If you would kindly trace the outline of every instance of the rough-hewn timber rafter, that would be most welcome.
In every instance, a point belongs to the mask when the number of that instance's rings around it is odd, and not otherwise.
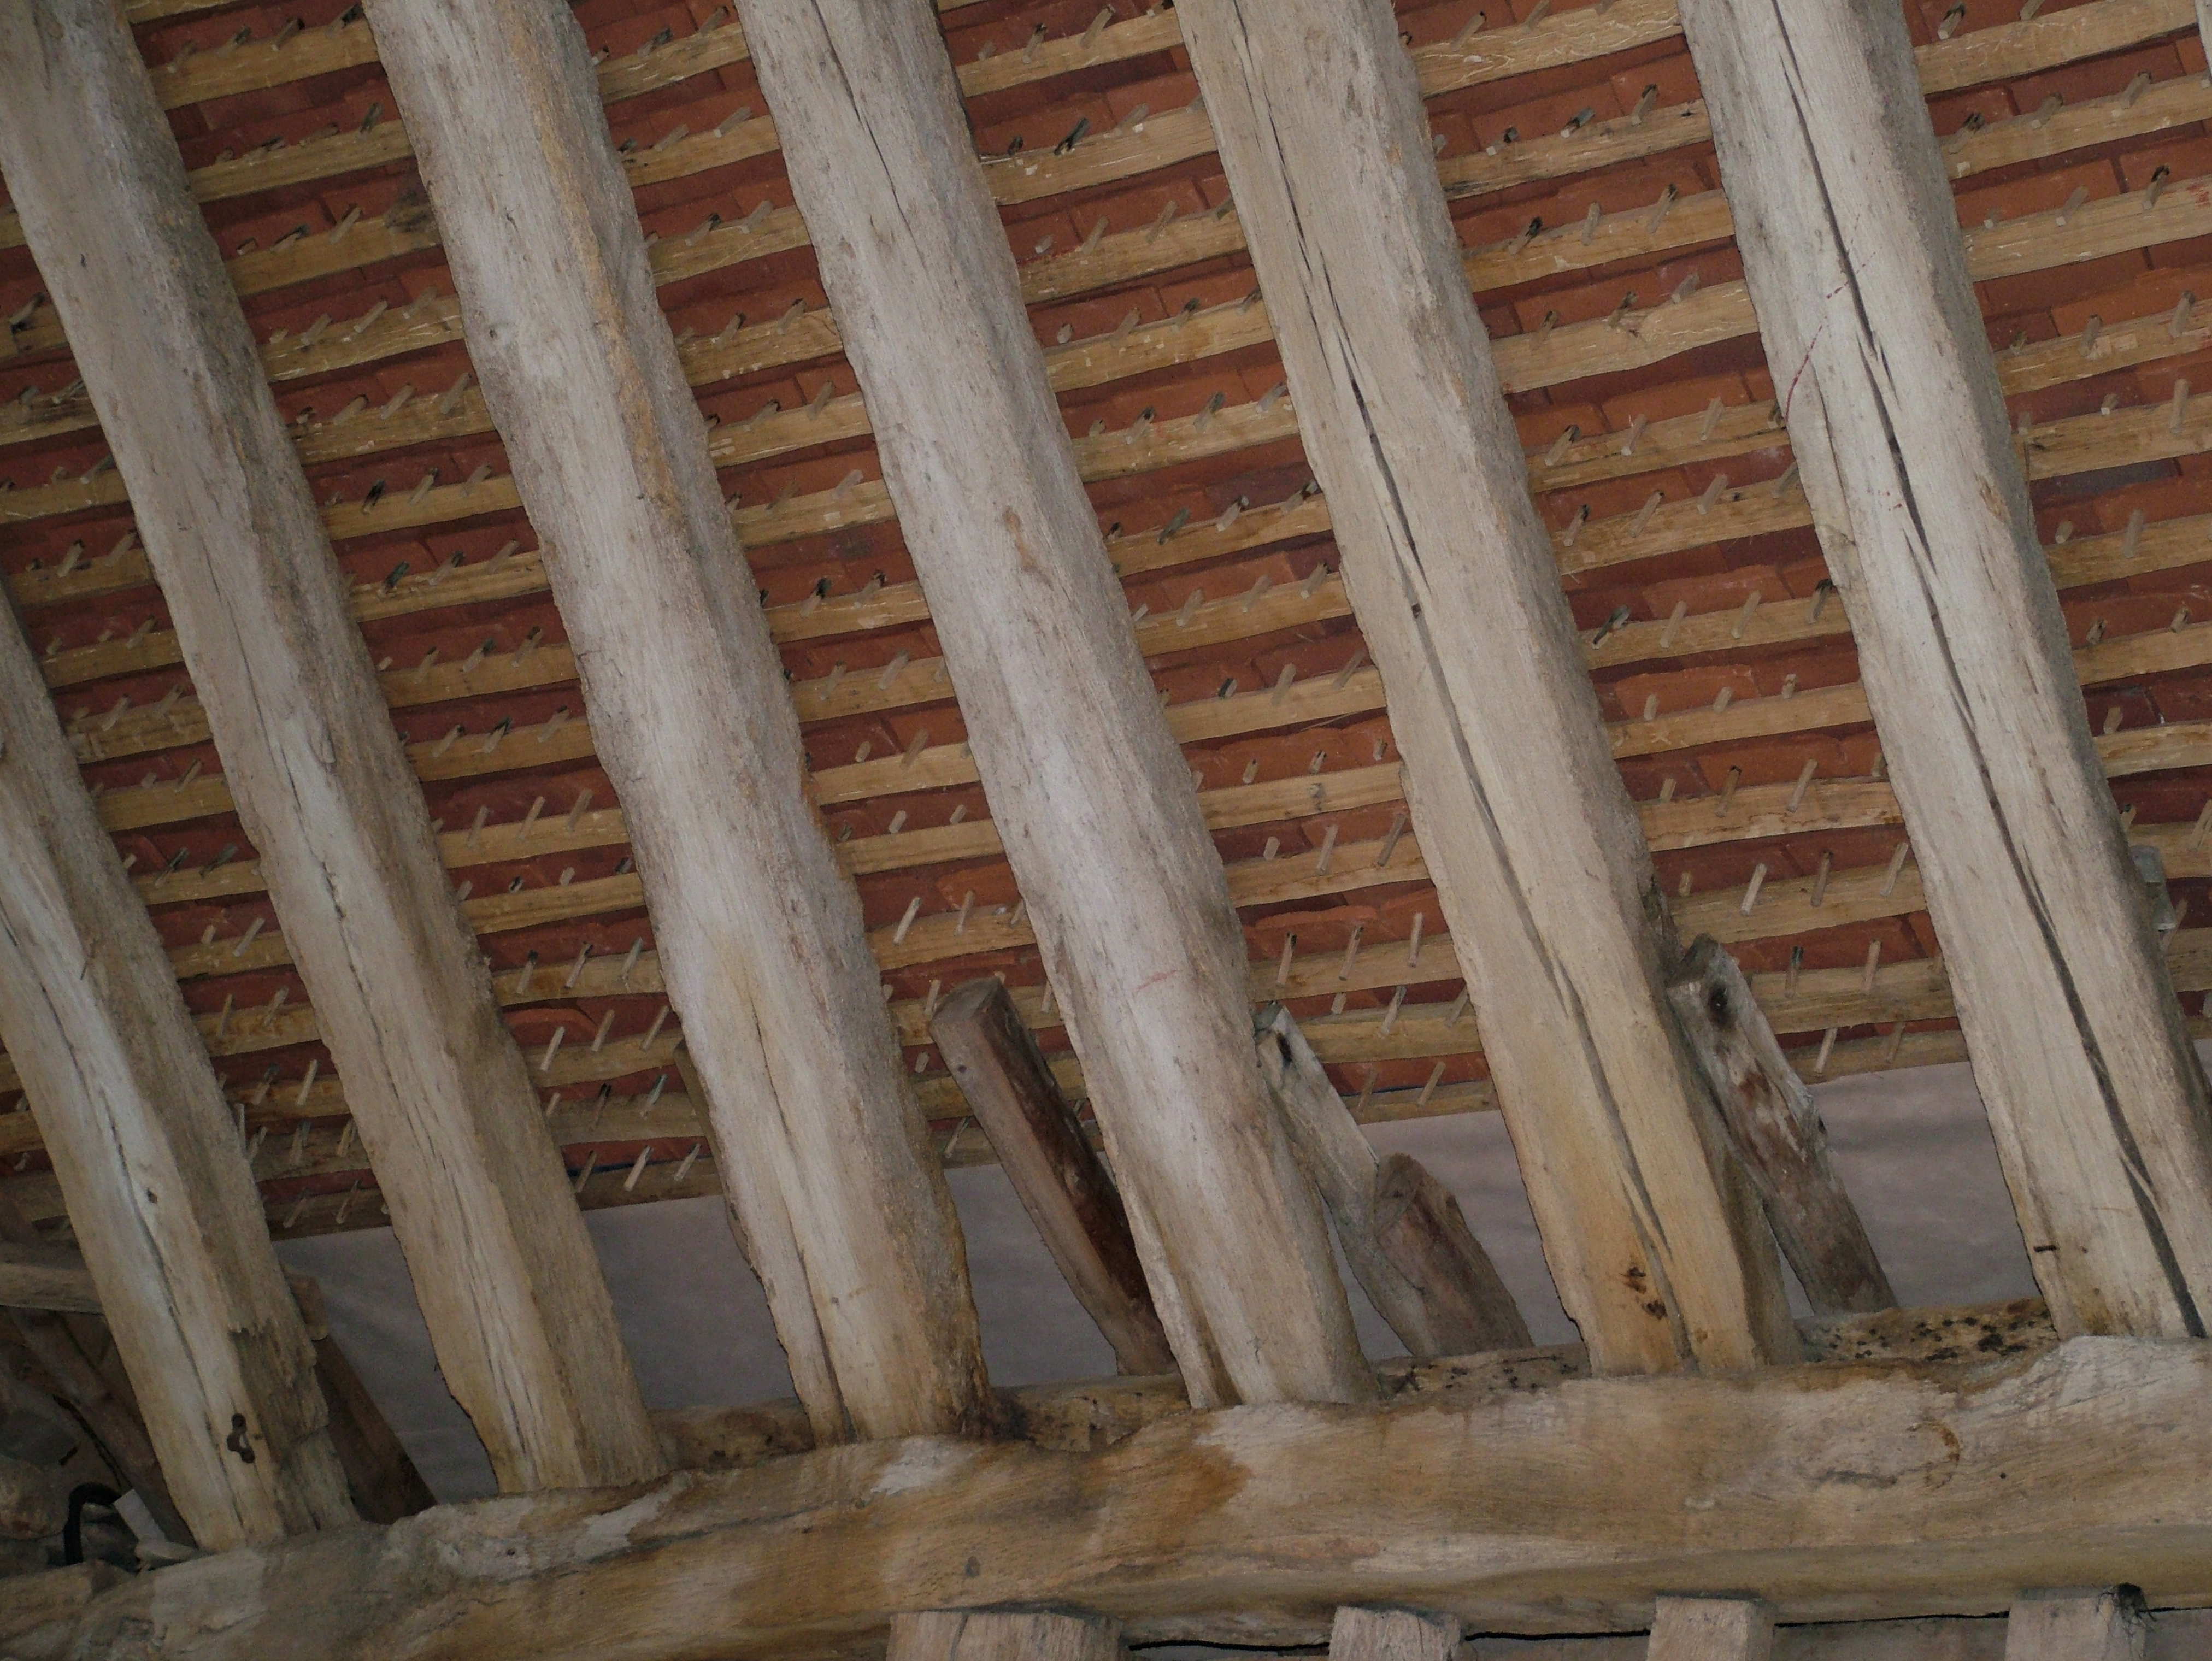
[[[848,353],[879,432],[885,479],[940,635],[980,773],[1079,1052],[1163,1324],[1195,1400],[1358,1399],[1371,1391],[1318,1209],[1265,1099],[1249,1042],[1243,941],[1182,761],[1159,712],[1022,303],[1011,252],[978,166],[941,39],[924,0],[851,10],[768,1],[739,8]]]
[[[223,1096],[151,923],[100,827],[15,617],[0,609],[0,1033],[21,1076],[176,1506],[202,1545],[218,1549],[353,1520],[305,1329],[269,1242]],[[102,1307],[102,1301],[53,1301],[64,1289],[50,1261],[46,1288],[14,1283],[39,1276],[36,1247],[0,1246],[0,1301],[48,1308]],[[10,85],[20,36],[0,18],[0,88]]]
[[[1462,276],[1415,84],[1389,5],[1193,0],[1178,9],[1276,329],[1311,460],[1328,500],[1356,613],[1384,676],[1422,846],[1468,977],[1498,1092],[1561,1297],[1605,1367],[1745,1364],[1790,1349],[1775,1249],[1666,1003],[1663,983],[1676,951],[1632,806],[1610,758],[1546,531],[1535,515],[1487,339]]]
[[[244,820],[389,1203],[448,1385],[471,1416],[505,1488],[640,1480],[662,1468],[605,1289],[514,1042],[500,1021],[483,962],[444,876],[418,790],[402,755],[313,500],[261,373],[256,346],[185,181],[182,161],[136,47],[108,0],[58,0],[0,13],[0,160],[122,473]]]
[[[1889,0],[1685,0],[1684,11],[1765,348],[1827,561],[1850,615],[1864,683],[1913,843],[1972,1062],[2037,1276],[2062,1331],[2199,1334],[2212,1314],[2212,1112],[2096,758],[2049,568],[2044,560],[1927,112],[1915,86],[1903,15]]]
[[[807,799],[799,725],[647,270],[643,236],[595,94],[581,29],[566,15],[524,0],[492,0],[461,10],[422,0],[377,0],[370,13],[446,235],[472,355],[534,522],[550,546],[548,571],[574,647],[600,755],[625,804],[666,979],[704,1087],[720,1167],[797,1380],[823,1440],[972,1429],[988,1413],[980,1340],[951,1203],[912,1108],[851,882],[841,872]]]

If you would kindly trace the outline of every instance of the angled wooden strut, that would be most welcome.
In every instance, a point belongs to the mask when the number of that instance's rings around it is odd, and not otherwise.
[[[2212,1112],[2090,735],[2050,569],[2043,555],[1901,13],[1889,0],[1685,0],[1683,19],[1705,91],[1760,330],[1828,564],[1850,614],[1864,683],[1917,859],[1972,1064],[2037,1276],[2061,1331],[2203,1335],[2212,1315]]]
[[[974,1429],[989,1415],[980,1337],[952,1205],[905,1080],[852,882],[841,872],[809,802],[799,723],[652,281],[635,206],[616,157],[581,30],[563,9],[520,0],[453,7],[430,0],[376,0],[368,13],[443,231],[475,365],[547,555],[553,590],[576,651],[598,748],[627,812],[665,979],[704,1088],[719,1164],[818,1440]]]
[[[264,379],[258,349],[186,185],[181,160],[137,49],[108,0],[55,0],[0,10],[0,162],[125,482],[240,814],[377,1173],[449,1388],[470,1415],[507,1490],[635,1480],[658,1471],[660,1461],[599,1272],[515,1043],[499,1018],[484,966],[441,865],[418,786],[407,767],[310,490]]]
[[[879,446],[886,483],[942,642],[979,773],[1071,1032],[1159,1313],[1195,1403],[1361,1397],[1371,1391],[1316,1204],[1267,1106],[1250,1052],[1244,943],[1186,770],[1158,709],[1021,299],[1011,252],[979,165],[928,0],[827,8],[766,0],[738,9]]]
[[[19,1070],[100,1297],[174,1501],[199,1544],[216,1549],[354,1520],[304,1328],[279,1268],[221,1088],[153,925],[99,821],[26,640],[12,613],[0,613],[0,1034]],[[239,1414],[252,1461],[231,1451]],[[0,20],[0,67],[15,37]],[[37,1247],[0,1247],[15,1262]],[[12,1304],[30,1288],[0,1292]],[[87,1307],[46,1299],[45,1308]]]
[[[957,988],[930,1018],[929,1033],[1069,1288],[1109,1340],[1121,1373],[1139,1375],[1171,1373],[1176,1364],[1154,1306],[1117,1189],[1003,983],[988,976]]]
[[[1698,1073],[1670,1021],[1662,983],[1676,951],[1635,813],[1611,759],[1547,534],[1530,501],[1521,450],[1451,233],[1413,74],[1386,0],[1188,0],[1177,9],[1275,329],[1310,460],[1328,498],[1354,611],[1382,671],[1422,850],[1450,925],[1555,1283],[1599,1366],[1612,1371],[1749,1364],[1794,1350],[1773,1246]]]

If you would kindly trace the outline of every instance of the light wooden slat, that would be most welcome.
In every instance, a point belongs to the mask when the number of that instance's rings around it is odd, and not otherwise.
[[[1003,230],[973,155],[951,76],[925,7],[903,0],[868,18],[748,3],[740,8],[848,354],[880,431],[886,478],[970,726],[969,742],[1055,985],[1062,991],[1153,1295],[1194,1400],[1361,1399],[1371,1391],[1320,1215],[1267,1106],[1249,1046],[1242,937],[1178,753],[1158,711],[1022,303]]]
[[[1456,1617],[1407,1609],[1346,1606],[1336,1609],[1329,1633],[1328,1661],[1454,1661],[1461,1652],[1460,1624]]]
[[[313,1375],[313,1354],[265,1234],[252,1180],[233,1155],[228,1112],[151,923],[116,863],[40,688],[35,663],[12,615],[0,615],[0,858],[9,874],[0,888],[0,1029],[60,1181],[174,1501],[202,1544],[220,1549],[355,1520]],[[70,1276],[40,1260],[40,1247],[0,1245],[0,1302],[44,1309],[100,1307],[88,1283],[56,1302]],[[39,102],[27,20],[0,21],[0,101]],[[0,154],[15,156],[13,122],[0,114]],[[250,1461],[230,1451],[237,1417]]]
[[[568,16],[521,0],[455,11],[441,4],[375,0],[370,12],[445,234],[474,360],[536,525],[554,549],[548,573],[585,676],[595,744],[623,803],[672,996],[687,1013],[690,1044],[737,1187],[734,1203],[819,1440],[975,1430],[990,1414],[976,1322],[950,1197],[927,1155],[884,1018],[857,904],[807,806],[799,727],[649,276],[642,234],[592,88],[582,32]]]
[[[1578,652],[1549,541],[1534,512],[1488,341],[1462,278],[1439,186],[1419,156],[1426,128],[1388,5],[1275,3],[1263,9],[1189,0],[1178,8],[1291,380],[1310,459],[1329,502],[1355,610],[1385,680],[1425,857],[1467,972],[1496,1082],[1556,1284],[1603,1369],[1752,1365],[1793,1347],[1772,1240],[1668,1005],[1662,980],[1676,954],[1627,794],[1601,741],[1602,722]]]
[[[1117,1661],[1122,1653],[1119,1622],[1109,1618],[1056,1610],[978,1610],[947,1609],[896,1616],[891,1621],[886,1661]]]
[[[1656,1600],[1646,1661],[1770,1661],[1774,1647],[1774,1617],[1771,1609],[1754,1599],[1662,1597]]]
[[[2036,1591],[2025,1594],[2012,1603],[2006,1624],[2005,1661],[2143,1661],[2150,1625],[2139,1592],[2130,1587],[2094,1591]]]
[[[140,524],[291,944],[379,1168],[449,1387],[471,1415],[503,1487],[568,1486],[647,1477],[660,1465],[605,1287],[475,946],[447,883],[313,502],[283,428],[237,303],[184,185],[181,161],[134,47],[106,0],[70,0],[15,17],[0,133],[9,179],[142,517]],[[83,135],[82,143],[50,142],[63,130]]]
[[[1832,572],[1850,609],[1863,675],[1958,994],[1960,1015],[2037,1275],[2062,1331],[2202,1332],[2212,1302],[2212,1106],[2166,976],[2075,686],[2057,594],[2033,540],[2033,521],[1933,136],[1917,96],[1902,15],[1877,0],[1818,8],[1689,0],[1684,9],[1761,325]]]

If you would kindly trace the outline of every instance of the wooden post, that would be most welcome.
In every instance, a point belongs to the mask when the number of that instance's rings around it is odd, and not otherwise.
[[[1796,1353],[1773,1246],[1693,1063],[1672,1028],[1662,983],[1676,954],[1636,815],[1610,755],[1547,536],[1529,499],[1525,464],[1447,216],[1418,88],[1388,0],[1188,0],[1176,8],[1275,330],[1310,458],[1327,496],[1355,613],[1382,673],[1414,822],[1469,985],[1484,1046],[1559,1295],[1603,1370],[1656,1370],[1691,1361],[1731,1368]]]
[[[1110,1618],[1055,1610],[991,1609],[975,1611],[949,1609],[895,1616],[891,1622],[886,1661],[1116,1661],[1121,1654],[1119,1623]]]
[[[447,880],[317,509],[264,377],[259,353],[186,183],[181,159],[136,45],[110,0],[57,0],[0,11],[0,162],[125,483],[246,827],[391,1209],[447,1385],[473,1419],[504,1489],[634,1481],[657,1472],[660,1461],[598,1266],[515,1044],[499,1016],[483,961]],[[80,1218],[106,1301],[116,1303],[96,1252],[108,1226]],[[226,1140],[211,1131],[194,1137],[209,1158]]]
[[[1288,1010],[1270,1003],[1255,1016],[1257,1061],[1302,1167],[1332,1215],[1346,1259],[1376,1308],[1417,1358],[1526,1347],[1531,1339],[1523,1318],[1451,1195],[1417,1161],[1401,1154],[1380,1161]]]
[[[2134,1587],[2119,1587],[2092,1591],[2045,1591],[2025,1593],[2012,1604],[2006,1625],[2005,1661],[2144,1661],[2149,1624],[2142,1596]]]
[[[1150,1295],[1121,1200],[1101,1157],[1091,1147],[1036,1041],[1001,981],[988,976],[957,988],[939,1007],[930,1022],[930,1034],[1070,1288],[1107,1337],[1122,1373],[1146,1375],[1173,1372],[1176,1361]]]
[[[453,7],[431,0],[375,0],[369,15],[444,236],[475,366],[533,521],[548,546],[548,575],[576,652],[599,753],[623,803],[671,996],[682,1014],[748,1238],[783,1262],[762,1275],[819,1440],[973,1430],[990,1416],[981,1343],[952,1206],[903,1076],[858,904],[809,803],[799,724],[649,272],[636,207],[613,149],[581,28],[563,9],[520,0]]]
[[[1829,567],[1850,614],[1865,688],[1912,841],[1972,1061],[2038,1279],[2061,1331],[2202,1335],[2212,1313],[2212,1111],[2094,747],[2048,564],[2042,551],[1900,9],[1885,0],[1684,0],[1682,18],[1706,100],[1762,337]]]
[[[11,612],[0,615],[0,1030],[30,1101],[106,1311],[176,1502],[195,1537],[211,1549],[259,1542],[352,1519],[304,1331],[283,1281],[222,1094],[154,928],[98,821],[23,633]],[[9,1243],[18,1260],[52,1248]]]
[[[1186,769],[1159,711],[1022,302],[1011,251],[979,165],[929,0],[828,8],[740,0],[738,11],[848,352],[869,407],[889,488],[959,697],[975,763],[1071,1032],[1158,1310],[1194,1403],[1359,1398],[1372,1393],[1321,1215],[1267,1102],[1249,1047],[1245,945]]]
[[[1334,1612],[1328,1645],[1329,1661],[1455,1661],[1461,1652],[1461,1624],[1455,1616],[1394,1607],[1340,1606]]]
[[[1662,1597],[1657,1599],[1647,1653],[1648,1661],[1769,1661],[1774,1647],[1775,1622],[1772,1609],[1756,1600],[1708,1597]]]
[[[1789,1062],[1735,961],[1718,942],[1705,937],[1694,942],[1668,988],[1676,1015],[1715,1094],[1737,1155],[1758,1189],[1770,1223],[1817,1313],[1832,1314],[1893,1307],[1896,1300],[1862,1222],[1830,1159],[1825,1131],[1808,1090]]]

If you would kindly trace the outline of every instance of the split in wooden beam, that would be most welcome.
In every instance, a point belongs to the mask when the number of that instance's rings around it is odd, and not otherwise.
[[[739,12],[854,371],[878,428],[886,486],[921,578],[969,728],[969,745],[1076,1044],[1155,1301],[1194,1400],[1363,1399],[1372,1391],[1319,1211],[1269,1108],[1252,1059],[1242,988],[1245,953],[1220,867],[1146,675],[1023,303],[1005,233],[976,161],[950,66],[926,0],[898,0],[860,14],[740,1]]]
[[[0,1033],[27,1094],[92,1270],[57,1276],[50,1247],[0,1246],[0,1298],[48,1308],[84,1308],[88,1281],[97,1281],[175,1502],[197,1540],[222,1549],[353,1521],[306,1337],[270,1246],[252,1182],[237,1155],[228,1110],[151,921],[115,858],[40,683],[34,656],[11,614],[0,613]],[[30,13],[0,23],[0,102],[12,103],[37,64]],[[0,113],[0,153],[12,153],[13,122]],[[75,1295],[56,1300],[57,1280],[75,1282]]]
[[[639,1489],[511,1499],[166,1569],[95,1602],[73,1635],[84,1655],[128,1635],[148,1661],[245,1661],[279,1654],[374,1654],[387,1661],[522,1661],[558,1649],[650,1661],[729,1652],[755,1661],[870,1651],[900,1611],[1028,1605],[1079,1609],[1123,1621],[1132,1642],[1212,1638],[1247,1646],[1314,1643],[1344,1604],[1407,1603],[1482,1631],[1646,1630],[1658,1596],[1759,1597],[1786,1622],[2000,1612],[2035,1580],[2094,1586],[2131,1579],[2153,1603],[2202,1603],[2212,1569],[2212,1439],[2200,1407],[2212,1383],[2212,1343],[2086,1337],[2021,1361],[1794,1366],[1720,1379],[1686,1374],[1567,1380],[1362,1406],[1286,1404],[1173,1415],[1095,1453],[932,1439],[830,1449]]]
[[[626,811],[670,993],[681,1009],[739,1222],[820,1439],[975,1431],[989,1416],[980,1337],[949,1192],[928,1153],[885,1016],[854,888],[837,866],[805,797],[799,730],[647,267],[644,239],[605,123],[580,25],[529,0],[495,0],[459,11],[429,0],[375,0],[369,13],[446,238],[475,363],[534,523],[550,548],[548,574],[582,670],[595,740]]]
[[[660,1463],[603,1282],[514,1040],[500,1021],[482,960],[444,876],[418,790],[405,765],[314,504],[261,373],[258,352],[184,179],[183,165],[136,47],[108,0],[66,0],[11,13],[0,45],[0,160],[118,464],[249,834],[380,1179],[448,1386],[472,1418],[504,1489],[588,1485],[652,1476]],[[118,1302],[98,1256],[110,1225],[79,1219],[106,1302]],[[226,1139],[212,1130],[193,1139],[209,1159]]]
[[[1903,15],[1880,0],[1814,6],[1762,0],[1684,0],[1684,25],[1706,96],[1765,349],[1829,565],[1852,621],[1863,682],[1914,844],[1969,1050],[2035,1270],[2063,1331],[2203,1334],[2212,1314],[2212,1119],[2203,1070],[2189,1043],[2075,687],[2063,622],[2011,439],[1936,143],[1916,88]]]
[[[957,988],[930,1015],[927,1031],[1070,1288],[1109,1342],[1121,1373],[1138,1374],[1172,1372],[1175,1361],[1154,1306],[1123,1206],[1113,1181],[1003,983],[988,976]]]
[[[1449,1191],[1415,1159],[1402,1153],[1378,1158],[1288,1010],[1277,1003],[1263,1006],[1255,1019],[1257,1062],[1301,1166],[1323,1199],[1346,1261],[1370,1301],[1414,1357],[1423,1357],[1525,1347],[1530,1341],[1524,1319]]]
[[[1676,953],[1633,810],[1611,758],[1546,531],[1536,517],[1487,336],[1471,302],[1435,172],[1407,162],[1427,147],[1427,125],[1389,5],[1189,0],[1177,9],[1272,315],[1310,458],[1328,500],[1356,615],[1382,673],[1424,853],[1468,976],[1491,1066],[1561,1300],[1608,1370],[1745,1366],[1789,1354],[1793,1345],[1772,1240],[1666,1003],[1662,977]]]
[[[1829,1155],[1826,1133],[1808,1090],[1786,1058],[1740,967],[1720,943],[1708,937],[1695,941],[1668,985],[1670,1002],[1716,1098],[1736,1154],[1757,1188],[1778,1242],[1816,1312],[1827,1314],[1893,1307],[1896,1298]]]

